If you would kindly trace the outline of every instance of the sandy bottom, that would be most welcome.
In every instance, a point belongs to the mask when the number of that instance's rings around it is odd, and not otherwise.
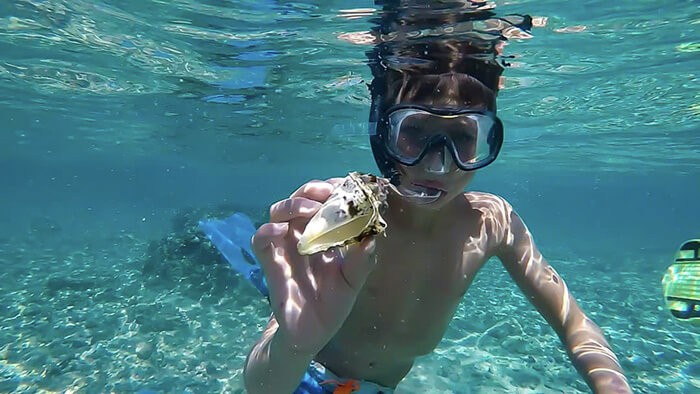
[[[268,306],[251,286],[239,279],[222,260],[208,250],[202,251],[197,242],[176,237],[152,243],[125,234],[77,240],[56,234],[0,240],[0,392],[26,393],[41,392],[242,393],[242,368],[246,353],[268,319]],[[442,343],[432,355],[419,359],[413,371],[398,387],[397,393],[585,393],[588,389],[572,367],[552,330],[527,302],[497,262],[492,262],[481,272],[465,298]],[[604,263],[563,257],[549,261],[565,279],[584,310],[604,329],[636,392],[645,393],[700,392],[700,332],[674,323],[661,307],[659,280],[666,267],[664,255],[640,265],[632,256],[617,266],[640,267],[632,271],[613,269]]]

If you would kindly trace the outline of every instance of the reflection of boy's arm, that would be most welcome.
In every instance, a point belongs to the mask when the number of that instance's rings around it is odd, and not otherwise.
[[[617,359],[598,326],[587,317],[570,294],[564,281],[546,261],[536,247],[530,233],[521,219],[506,202],[503,213],[505,232],[497,253],[504,266],[525,295],[552,327],[565,345],[573,364],[595,393],[631,393],[630,388]]]
[[[305,355],[293,351],[293,345],[285,344],[283,339],[277,333],[279,326],[273,315],[267,327],[263,333],[262,337],[254,346],[247,358],[244,370],[245,389],[247,393],[268,393],[273,394],[293,392],[301,380],[314,355]]]

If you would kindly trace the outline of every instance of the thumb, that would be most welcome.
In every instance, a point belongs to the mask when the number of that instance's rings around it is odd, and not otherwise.
[[[354,290],[359,291],[363,286],[368,276],[375,266],[376,262],[375,248],[376,244],[375,237],[371,236],[362,240],[360,244],[348,247],[340,265],[340,269],[349,286]]]

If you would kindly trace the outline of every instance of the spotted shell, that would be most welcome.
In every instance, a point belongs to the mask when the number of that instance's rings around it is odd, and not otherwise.
[[[297,245],[299,253],[303,255],[308,255],[328,250],[333,247],[344,246],[360,242],[364,238],[371,235],[383,234],[387,226],[380,213],[385,208],[387,192],[387,180],[373,175],[351,172],[336,189],[308,223]]]

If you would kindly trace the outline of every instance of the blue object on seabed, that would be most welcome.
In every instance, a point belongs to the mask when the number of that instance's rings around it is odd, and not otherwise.
[[[231,267],[251,282],[263,296],[269,297],[269,291],[261,267],[252,250],[251,240],[256,230],[250,218],[242,213],[236,213],[231,216],[223,220],[219,219],[213,219],[203,220],[199,222],[199,227],[206,235],[228,262]]]

